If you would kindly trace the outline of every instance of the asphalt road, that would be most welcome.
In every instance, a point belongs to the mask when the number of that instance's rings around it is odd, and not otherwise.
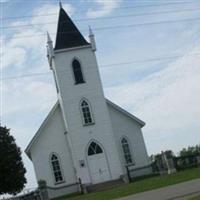
[[[200,179],[196,179],[191,181],[190,181],[174,185],[165,187],[158,189],[153,190],[129,196],[118,199],[119,200],[184,200],[188,199],[188,198],[196,195],[200,195]]]

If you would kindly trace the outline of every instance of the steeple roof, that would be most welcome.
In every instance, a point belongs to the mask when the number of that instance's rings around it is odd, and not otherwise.
[[[68,15],[62,7],[63,6],[60,6],[59,19],[58,18],[57,34],[56,39],[55,50],[56,50],[75,47],[87,45],[89,44],[85,39]]]

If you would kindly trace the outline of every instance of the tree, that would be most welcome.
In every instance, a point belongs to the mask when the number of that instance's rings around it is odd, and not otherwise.
[[[180,156],[190,156],[198,154],[200,154],[200,145],[195,145],[197,146],[190,146],[187,148],[183,148],[180,152]]]
[[[9,194],[16,194],[20,192],[21,192],[25,185],[26,181],[25,175],[26,171],[26,169],[25,169],[22,161],[21,152],[20,148],[16,145],[14,137],[10,135],[10,130],[5,127],[0,127],[0,195],[8,193]]]

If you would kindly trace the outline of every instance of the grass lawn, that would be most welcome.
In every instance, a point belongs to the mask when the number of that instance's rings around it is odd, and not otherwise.
[[[56,199],[58,200],[109,200],[129,195],[141,192],[158,188],[183,182],[198,178],[200,178],[200,168],[193,168],[170,175],[158,176],[136,181],[132,183],[114,188],[112,189],[100,192],[92,193],[85,195],[80,195],[72,197],[64,197]],[[197,199],[193,199],[195,200],[199,199],[198,197]]]
[[[200,200],[200,196],[195,196],[197,197],[190,198],[189,200]]]

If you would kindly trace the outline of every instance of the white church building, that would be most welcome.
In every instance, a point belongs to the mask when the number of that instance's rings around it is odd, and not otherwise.
[[[75,183],[79,178],[86,185],[91,185],[121,179],[127,175],[126,166],[131,165],[136,168],[148,165],[149,161],[141,129],[145,124],[144,122],[115,104],[104,97],[104,95],[97,62],[95,54],[96,48],[94,35],[90,29],[89,43],[83,36],[72,21],[61,5],[60,8],[55,48],[49,35],[47,44],[48,58],[49,64],[54,76],[58,99],[56,103],[25,150],[26,153],[33,163],[37,180],[45,180],[48,186],[55,188],[64,188],[69,185]],[[50,197],[54,197],[79,190],[77,187],[73,189],[51,194]]]

